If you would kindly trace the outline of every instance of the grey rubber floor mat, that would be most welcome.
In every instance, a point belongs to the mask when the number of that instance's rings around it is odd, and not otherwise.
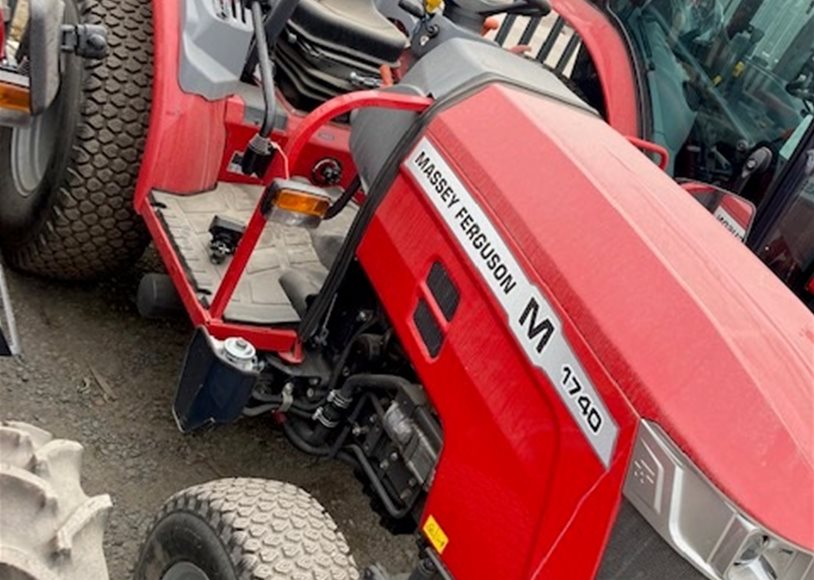
[[[349,229],[357,209],[350,206],[338,216],[323,224],[316,231],[268,223],[256,249],[224,315],[224,319],[236,322],[261,325],[296,323],[300,318],[280,284],[281,275],[290,270],[301,270],[314,274],[320,279],[327,273],[324,254],[321,259],[315,250],[313,239],[342,239]],[[210,224],[215,215],[231,218],[247,224],[262,191],[261,187],[221,183],[216,190],[192,195],[178,195],[154,191],[152,196],[156,209],[186,268],[187,273],[203,304],[208,305],[215,294],[230,262],[230,257],[221,265],[210,262]]]

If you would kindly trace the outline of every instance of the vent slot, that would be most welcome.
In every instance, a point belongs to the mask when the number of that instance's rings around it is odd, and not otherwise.
[[[447,321],[451,321],[457,310],[460,300],[460,294],[450,278],[448,272],[440,262],[435,262],[432,266],[427,279],[427,285],[431,293]]]
[[[251,25],[251,14],[250,10],[244,7],[242,0],[214,0],[214,6],[215,10],[222,20],[229,21],[244,25]]]
[[[426,300],[421,298],[414,313],[413,320],[420,335],[431,357],[435,358],[438,354],[443,343],[443,333],[438,323],[432,313]]]

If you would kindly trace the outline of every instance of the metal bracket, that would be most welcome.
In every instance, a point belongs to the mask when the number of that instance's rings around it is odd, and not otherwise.
[[[107,28],[101,25],[80,24],[78,25],[63,25],[61,29],[62,33],[60,45],[61,51],[66,53],[75,54],[82,58],[94,60],[103,60],[108,54]]]
[[[8,289],[2,267],[0,265],[0,312],[3,316],[3,322],[4,326],[0,330],[0,356],[14,356],[20,354],[20,343],[15,320],[13,313]],[[3,328],[8,334],[7,338],[3,332]]]

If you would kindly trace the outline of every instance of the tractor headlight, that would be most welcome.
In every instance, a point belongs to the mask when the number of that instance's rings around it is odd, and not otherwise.
[[[658,425],[642,420],[624,488],[624,495],[660,536],[707,578],[718,580],[814,580],[814,554],[782,539],[764,529],[730,502],[670,440]]]
[[[791,567],[798,557],[798,551],[786,544],[760,531],[756,531],[749,536],[744,543],[734,561],[727,571],[725,576],[727,580],[777,580],[785,578],[801,578],[805,570],[794,571]]]

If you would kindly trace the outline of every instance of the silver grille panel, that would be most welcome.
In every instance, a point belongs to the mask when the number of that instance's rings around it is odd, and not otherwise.
[[[699,572],[666,542],[658,534],[627,500],[623,500],[618,517],[614,526],[597,576],[598,580],[700,580],[706,577]]]

